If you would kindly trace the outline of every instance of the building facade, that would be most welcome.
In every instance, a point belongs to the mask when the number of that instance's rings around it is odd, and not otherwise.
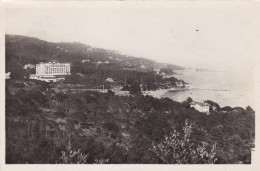
[[[160,73],[160,69],[159,68],[155,68],[154,70],[155,74],[159,75]]]
[[[52,75],[70,75],[70,67],[71,67],[69,63],[59,63],[55,61],[50,61],[52,62],[44,63],[36,64],[36,75],[47,75],[45,76]]]
[[[5,72],[5,79],[10,79],[11,77],[10,78],[11,72],[7,72],[6,74]]]
[[[190,107],[192,107],[199,111],[200,112],[204,113],[209,114],[209,105],[205,103],[197,102],[193,101],[190,103]]]

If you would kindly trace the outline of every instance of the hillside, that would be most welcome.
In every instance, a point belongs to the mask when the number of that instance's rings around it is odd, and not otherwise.
[[[15,60],[19,65],[23,65],[29,63],[35,64],[41,62],[53,60],[57,60],[60,62],[69,62],[73,64],[73,68],[78,62],[82,62],[82,59],[92,63],[102,62],[106,62],[112,64],[116,64],[118,68],[127,69],[148,71],[154,68],[166,68],[178,70],[179,69],[185,69],[179,66],[168,64],[163,64],[147,59],[143,58],[139,58],[131,56],[123,55],[115,51],[96,48],[76,42],[72,43],[63,43],[65,42],[58,43],[54,43],[45,41],[35,38],[23,36],[13,35],[6,35],[6,48],[7,70],[8,71],[11,69],[9,65],[14,64]]]
[[[52,60],[56,60],[60,62],[67,62],[71,63],[71,76],[67,76],[66,81],[67,84],[80,84],[88,88],[101,88],[107,78],[113,78],[114,84],[112,85],[105,85],[105,88],[112,88],[117,85],[123,86],[124,85],[144,84],[144,88],[148,90],[154,90],[160,88],[167,88],[167,86],[174,86],[175,82],[181,80],[175,79],[177,78],[164,79],[162,75],[155,75],[154,68],[160,68],[162,73],[171,75],[173,73],[173,69],[183,69],[182,67],[166,64],[160,64],[148,59],[138,58],[122,55],[117,52],[93,47],[79,43],[53,43],[29,37],[12,35],[6,35],[6,72],[11,72],[11,79],[23,81],[28,78],[30,74],[35,74],[35,70],[26,70],[23,68],[25,64],[35,64]],[[130,90],[127,86],[125,90]]]

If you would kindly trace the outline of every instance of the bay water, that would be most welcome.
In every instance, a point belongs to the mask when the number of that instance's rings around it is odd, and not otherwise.
[[[206,70],[200,71],[192,69],[186,69],[188,70],[177,71],[179,74],[173,76],[179,79],[183,80],[191,85],[193,89],[189,90],[181,91],[169,91],[161,97],[168,97],[176,101],[180,102],[185,101],[190,96],[193,100],[202,102],[205,100],[211,100],[217,103],[222,107],[226,106],[237,107],[241,107],[245,108],[247,106],[255,107],[255,95],[254,72],[250,70],[226,71],[214,71]]]

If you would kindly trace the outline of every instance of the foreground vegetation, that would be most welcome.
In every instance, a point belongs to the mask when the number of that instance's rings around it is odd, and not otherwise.
[[[87,91],[78,93],[69,91],[65,94],[61,92],[56,92],[51,89],[52,84],[39,84],[29,87],[18,86],[14,81],[8,80],[6,88],[6,163],[166,163],[170,164],[181,163],[251,163],[250,148],[254,146],[255,123],[255,113],[250,107],[246,109],[238,108],[231,108],[229,112],[212,111],[211,115],[205,115],[189,107],[187,102],[179,103],[167,98],[158,99],[148,96],[131,96],[127,97],[114,95],[112,91],[105,93],[100,93]]]

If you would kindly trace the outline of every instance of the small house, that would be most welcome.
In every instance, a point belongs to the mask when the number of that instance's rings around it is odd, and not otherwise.
[[[212,111],[217,111],[217,107],[213,104],[207,102],[203,102],[208,105],[209,105],[209,107],[210,111],[214,110]]]
[[[35,69],[35,65],[31,64],[25,64],[24,67],[24,69]]]
[[[176,86],[179,87],[183,87],[184,86],[181,80],[180,82],[176,82]]]
[[[104,81],[112,83],[115,81],[111,78],[108,78]]]
[[[82,63],[89,62],[90,62],[90,59],[84,59],[83,58]]]
[[[159,68],[155,68],[154,71],[158,76],[160,73],[160,69]]]
[[[5,72],[5,79],[10,79],[11,72],[7,72],[6,74]]]
[[[190,103],[190,107],[192,107],[196,109],[198,111],[204,113],[209,114],[209,105],[208,104],[204,102],[205,103],[193,101]]]

